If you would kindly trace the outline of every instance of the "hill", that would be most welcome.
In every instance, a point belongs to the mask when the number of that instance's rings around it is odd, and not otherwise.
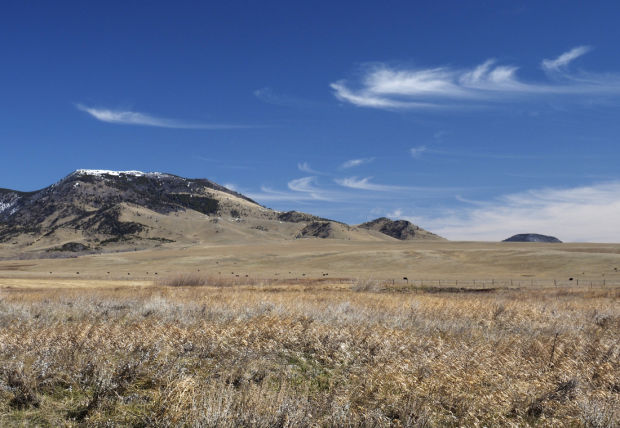
[[[544,235],[531,233],[524,234],[518,234],[514,235],[506,239],[502,242],[536,242],[557,243],[563,242],[555,237],[551,236]]]
[[[405,220],[391,220],[385,217],[381,217],[372,221],[360,224],[358,227],[364,229],[376,231],[400,240],[442,240],[446,239],[421,228]]]
[[[3,253],[44,252],[48,254],[63,254],[77,252],[122,251],[148,248],[176,243],[183,246],[208,243],[244,243],[256,241],[285,240],[312,238],[353,240],[430,239],[431,234],[407,222],[402,228],[398,222],[391,226],[382,219],[378,219],[385,227],[374,228],[363,225],[355,227],[309,214],[294,211],[280,212],[262,206],[248,197],[206,179],[193,179],[157,172],[89,170],[77,170],[54,184],[38,191],[28,192],[0,189],[0,249]]]

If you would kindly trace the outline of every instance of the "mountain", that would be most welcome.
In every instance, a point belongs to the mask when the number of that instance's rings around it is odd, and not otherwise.
[[[503,242],[536,242],[557,243],[563,242],[555,237],[551,236],[544,235],[531,233],[524,234],[518,234],[504,240]]]
[[[216,243],[244,243],[263,240],[318,238],[355,240],[428,239],[443,239],[407,222],[381,219],[357,227],[297,211],[279,212],[262,206],[248,197],[206,179],[189,179],[166,173],[131,171],[77,170],[49,187],[34,192],[23,192],[0,188],[0,252],[66,253],[77,252],[124,251],[164,245],[190,245]],[[381,223],[382,227],[368,226]]]
[[[400,240],[444,240],[444,238],[423,229],[405,220],[393,220],[383,217],[358,225],[359,228],[376,231]]]

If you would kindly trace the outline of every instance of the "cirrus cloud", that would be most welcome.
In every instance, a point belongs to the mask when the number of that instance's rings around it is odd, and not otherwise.
[[[143,113],[125,110],[114,110],[110,109],[89,107],[82,104],[75,105],[79,110],[87,113],[94,118],[100,121],[113,124],[132,125],[147,126],[178,129],[194,129],[211,130],[226,129],[247,128],[248,126],[241,125],[227,124],[199,123],[192,123],[174,119],[162,118]]]
[[[342,169],[346,169],[355,167],[370,163],[374,161],[375,160],[374,156],[369,158],[361,158],[348,160],[341,164],[340,168]]]
[[[347,178],[337,179],[334,181],[341,186],[353,189],[366,190],[370,191],[385,192],[401,191],[405,190],[409,190],[410,188],[402,186],[388,185],[374,183],[371,181],[373,177],[358,178],[356,177],[345,177]]]
[[[359,83],[351,83],[345,80],[339,80],[330,84],[336,98],[356,106],[392,110],[417,109],[455,108],[487,103],[511,102],[545,96],[562,96],[607,95],[620,93],[620,74],[602,74],[581,72],[577,74],[571,74],[566,71],[571,62],[588,52],[591,48],[584,46],[579,46],[553,59],[542,60],[542,68],[548,73],[562,78],[561,83],[554,79],[537,82],[530,82],[520,79],[517,74],[519,66],[498,64],[495,59],[490,59],[472,68],[456,68],[447,66],[430,68],[400,68],[381,63],[366,67]]]
[[[579,46],[574,48],[569,51],[562,54],[554,59],[544,59],[541,64],[543,69],[547,71],[558,71],[563,69],[568,66],[568,64],[591,50],[590,46]]]
[[[422,154],[427,151],[427,147],[423,145],[421,146],[419,146],[411,148],[410,151],[411,156],[416,159],[421,157]]]

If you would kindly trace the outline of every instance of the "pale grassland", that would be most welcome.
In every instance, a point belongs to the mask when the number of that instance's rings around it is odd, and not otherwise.
[[[474,293],[415,292],[407,287],[393,290],[371,283],[335,286],[315,284],[208,287],[171,287],[162,285],[142,288],[0,291],[0,426],[229,426],[570,426],[615,427],[620,423],[620,310],[618,289],[560,288],[508,290]]]

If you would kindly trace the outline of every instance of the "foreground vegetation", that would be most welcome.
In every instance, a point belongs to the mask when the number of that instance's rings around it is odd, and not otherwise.
[[[618,289],[567,289],[493,290],[487,293],[414,292],[408,289],[389,290],[368,286],[310,284],[214,287],[174,287],[162,284],[145,289],[0,291],[0,425],[79,426],[377,426],[618,426],[620,417],[620,313]]]

